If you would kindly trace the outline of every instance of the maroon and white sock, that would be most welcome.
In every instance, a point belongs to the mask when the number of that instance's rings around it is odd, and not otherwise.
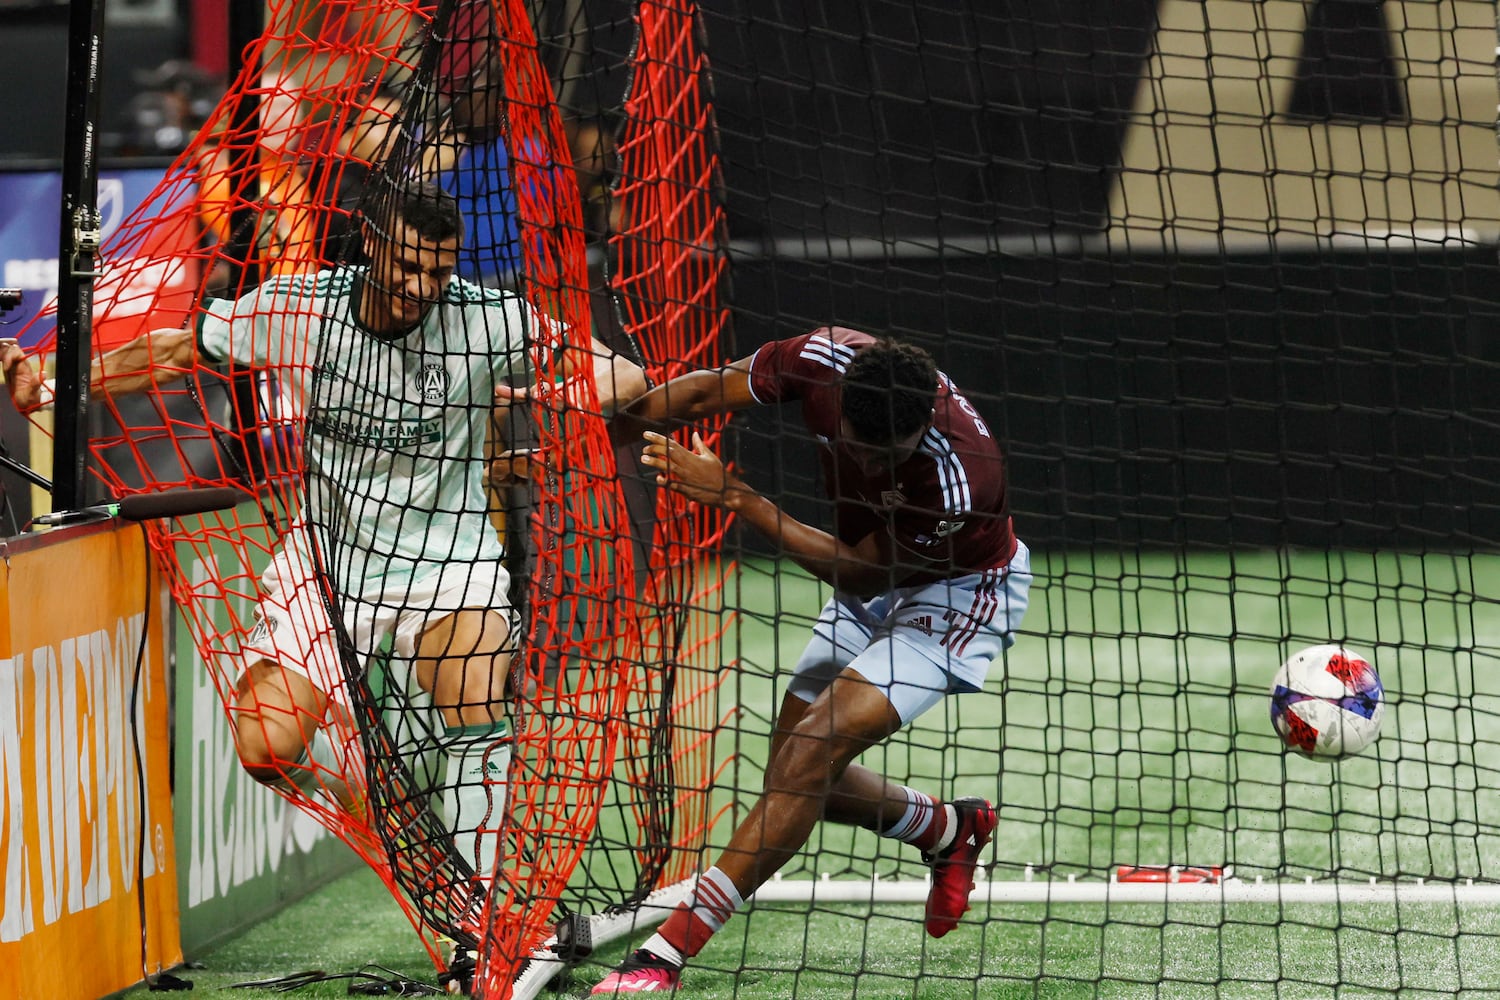
[[[677,965],[684,964],[687,958],[695,956],[743,903],[740,894],[726,874],[716,867],[712,867],[700,877],[692,898],[675,909],[657,933],[645,942],[641,948]]]
[[[927,853],[939,852],[951,843],[956,832],[957,816],[952,806],[941,803],[927,794],[906,786],[900,787],[908,805],[901,816],[880,835],[910,844]]]

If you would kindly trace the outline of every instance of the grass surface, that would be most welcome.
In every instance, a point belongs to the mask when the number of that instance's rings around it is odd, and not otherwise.
[[[706,998],[854,997],[943,999],[1024,997],[1321,998],[1390,995],[1413,998],[1500,995],[1500,929],[1493,909],[1476,907],[1344,907],[1242,907],[1230,912],[1186,904],[1173,906],[1018,906],[972,913],[967,924],[938,942],[925,938],[914,908],[886,907],[751,907],[715,938],[684,977],[691,996]],[[180,973],[195,982],[194,994],[260,1000],[289,996],[343,997],[345,982],[312,984],[289,994],[230,986],[313,969],[347,973],[373,961],[431,983],[435,976],[407,926],[375,877],[361,871],[341,879],[204,958],[207,967]],[[574,970],[562,996],[579,997],[626,950],[623,941],[597,954],[593,962]],[[134,1000],[160,995],[141,987],[126,994]]]
[[[1500,595],[1500,557],[1309,552],[1062,554],[1036,560],[1037,580],[1024,634],[982,692],[949,700],[863,762],[939,795],[982,794],[1003,804],[993,855],[998,878],[1015,878],[1029,864],[1045,876],[1100,878],[1116,863],[1230,864],[1244,877],[1492,878],[1500,846],[1500,605],[1478,595]],[[1493,907],[1402,904],[1356,906],[1038,905],[986,907],[940,942],[924,938],[917,907],[752,906],[713,940],[684,978],[694,997],[1125,998],[1279,998],[1500,996],[1500,930]],[[196,977],[201,991],[308,968],[348,971],[372,960],[431,979],[425,956],[379,883],[363,874],[340,881],[212,955]],[[740,577],[739,672],[727,696],[739,702],[739,727],[720,747],[737,753],[714,792],[721,803],[748,804],[758,786],[769,721],[824,593],[814,581],[771,564],[750,563]],[[1340,640],[1372,657],[1388,689],[1383,735],[1366,755],[1331,766],[1283,755],[1267,719],[1267,687],[1282,658],[1301,646]],[[914,850],[861,832],[823,826],[787,876],[923,874]],[[575,974],[569,995],[580,995],[627,946],[621,941]],[[343,984],[302,989],[292,996],[344,996]],[[234,990],[249,1000],[288,994]]]

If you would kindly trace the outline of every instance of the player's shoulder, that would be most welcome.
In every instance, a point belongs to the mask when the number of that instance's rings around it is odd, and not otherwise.
[[[291,298],[333,298],[349,294],[353,287],[356,274],[355,270],[347,267],[333,267],[316,271],[274,276],[261,285],[262,293]]]
[[[860,347],[873,340],[868,334],[842,327],[820,327],[807,333],[766,343],[751,356],[748,367],[752,394],[759,403],[781,402],[800,398],[816,404],[818,394],[837,383]]]
[[[993,442],[994,438],[987,423],[974,405],[949,375],[942,370],[938,371],[939,391],[936,403],[934,425],[963,437],[973,437],[985,441]]]
[[[857,351],[876,339],[872,335],[849,328],[828,326],[818,328],[800,335],[771,342],[758,351],[757,355],[777,367],[810,370],[824,369],[831,376],[842,375]]]
[[[868,333],[847,327],[826,326],[817,328],[801,336],[787,339],[784,343],[796,351],[800,359],[835,369],[842,373],[858,350],[876,341],[876,337]]]
[[[494,307],[520,309],[524,308],[524,299],[517,292],[483,286],[455,275],[449,282],[443,293],[445,300],[456,305],[467,306]]]
[[[483,286],[455,276],[443,292],[443,307],[449,314],[443,338],[457,349],[472,351],[515,350],[530,333],[534,336],[536,318],[525,298],[517,292]]]

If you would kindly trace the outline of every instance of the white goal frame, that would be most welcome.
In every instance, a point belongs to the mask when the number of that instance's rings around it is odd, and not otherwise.
[[[1176,881],[1170,869],[1162,882],[1134,882],[1072,876],[1062,879],[1038,878],[1030,867],[1021,879],[988,878],[983,871],[976,872],[976,887],[970,897],[970,903],[1228,903],[1339,904],[1421,902],[1500,904],[1500,883],[1467,879],[1461,882],[1423,880],[1383,881],[1372,878],[1365,882],[1332,879],[1268,880],[1259,875],[1249,882],[1229,874],[1218,882]],[[827,875],[817,879],[785,879],[777,875],[753,896],[760,902],[900,904],[926,901],[930,880],[835,879]]]

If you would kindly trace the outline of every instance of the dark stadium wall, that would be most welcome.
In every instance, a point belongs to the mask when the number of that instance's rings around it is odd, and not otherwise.
[[[65,100],[68,4],[43,0],[11,0],[0,7],[0,94],[25,96],[24,100],[0,101],[0,168],[8,162],[45,167],[59,165],[62,155]],[[101,135],[105,155],[111,155],[118,144],[118,132],[127,127],[129,105],[146,86],[137,78],[168,60],[185,55],[185,39],[173,0],[107,0],[101,68]]]
[[[896,334],[930,349],[1006,442],[1017,531],[1040,546],[1170,544],[1416,547],[1500,542],[1500,402],[1492,388],[1500,361],[1500,272],[1492,246],[1442,252],[1125,257],[935,257],[887,261],[879,268],[834,261],[739,259],[733,269],[736,300],[777,303],[774,317],[751,309],[735,313],[736,353],[830,322]],[[791,409],[755,412],[740,421],[740,459],[750,482],[783,498],[799,517],[827,517],[816,497],[814,445],[798,432],[783,442],[778,430],[798,423]]]
[[[1098,227],[1106,218],[1111,169],[1118,161],[1123,127],[1155,29],[1156,0],[1117,0],[1108,4],[1060,0],[988,0],[984,3],[870,4],[823,0],[767,7],[752,0],[703,0],[732,236],[738,239],[836,239],[846,235],[896,237],[985,232],[998,225],[1011,232]],[[1067,164],[1063,170],[1039,170],[1043,163]]]
[[[704,0],[733,264],[734,353],[832,322],[904,337],[930,348],[1007,440],[1018,530],[1042,545],[1175,544],[1409,546],[1485,543],[1500,537],[1500,414],[1487,387],[1500,360],[1494,134],[1493,29],[1450,30],[1425,6],[1388,23],[1394,5],[1318,0],[1308,4],[1242,5],[1226,0],[996,0],[992,3],[885,5]],[[799,513],[818,513],[811,447],[774,441],[781,417],[760,411],[740,421],[745,470]],[[1457,58],[1440,65],[1422,59],[1439,35]]]
[[[7,9],[0,35],[0,94],[27,94],[27,100],[0,101],[0,159],[61,161],[65,104],[66,43],[68,14],[66,6]]]

